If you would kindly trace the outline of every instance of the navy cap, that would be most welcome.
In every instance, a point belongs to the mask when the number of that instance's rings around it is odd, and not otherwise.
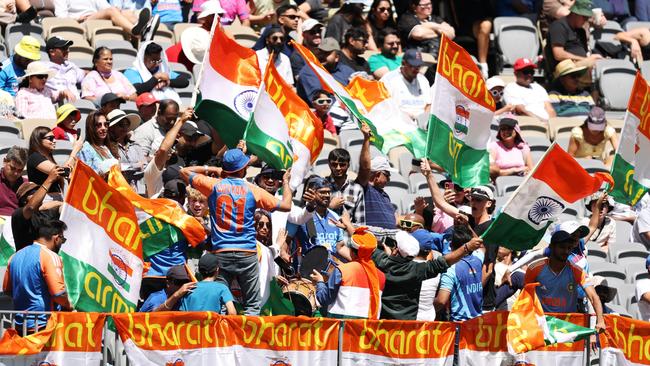
[[[433,243],[434,239],[432,234],[428,231],[424,229],[418,229],[410,234],[419,242],[421,252],[422,251],[431,251],[433,247]]]
[[[423,65],[424,63],[421,52],[420,52],[415,49],[409,49],[404,53],[403,57],[403,61],[414,67],[419,67]]]

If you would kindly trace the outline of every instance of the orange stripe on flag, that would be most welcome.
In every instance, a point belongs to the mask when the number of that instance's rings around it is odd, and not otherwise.
[[[571,203],[590,195],[599,190],[603,183],[606,182],[613,186],[614,184],[613,178],[608,173],[597,173],[592,176],[581,167],[579,163],[559,146],[555,143],[549,151],[532,176],[534,178],[543,181],[557,193],[564,200]]]
[[[543,330],[539,323],[539,318],[544,319],[544,314],[540,303],[535,292],[535,288],[541,284],[538,283],[526,284],[515,302],[508,316],[507,323],[507,341],[510,349],[516,353],[521,353],[540,348],[545,346],[545,340]]]
[[[256,87],[260,86],[261,74],[259,69],[257,55],[252,49],[246,48],[240,45],[235,41],[227,36],[221,26],[217,24],[211,43],[209,53],[210,66],[218,73],[235,84]]]
[[[650,86],[644,78],[642,77],[640,72],[637,72],[628,104],[628,111],[637,117],[639,121],[638,131],[649,139],[650,139]]]
[[[391,97],[390,94],[382,82],[367,79],[356,75],[346,88],[350,95],[360,101],[369,112],[375,105]]]

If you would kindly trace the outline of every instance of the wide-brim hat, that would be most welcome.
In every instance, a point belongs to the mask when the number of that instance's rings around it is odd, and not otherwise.
[[[121,120],[126,119],[130,122],[129,128],[129,132],[134,130],[141,124],[141,119],[139,115],[135,114],[126,114],[124,111],[117,109],[110,111],[106,116],[109,124],[109,128],[120,122]]]
[[[587,66],[577,66],[574,61],[570,59],[566,59],[557,64],[554,73],[554,80],[562,76],[569,75],[569,74],[578,73],[582,74],[587,70]]]
[[[180,37],[181,47],[184,54],[193,64],[199,64],[203,62],[204,55],[210,44],[210,33],[201,27],[191,27],[184,30]]]
[[[40,42],[35,38],[28,35],[24,35],[14,48],[14,52],[18,55],[25,58],[35,61],[41,60],[40,47]]]
[[[249,164],[250,158],[239,149],[236,148],[227,150],[222,159],[222,167],[224,172],[229,173],[233,173],[239,171],[243,169]]]
[[[591,0],[576,0],[569,10],[572,14],[573,13],[587,17],[592,17],[593,15],[592,4]]]
[[[31,76],[40,75],[47,75],[49,79],[54,76],[56,71],[50,70],[46,64],[42,62],[38,61],[34,61],[27,66],[25,74],[17,80],[21,81]]]
[[[71,113],[75,113],[75,118],[74,116],[75,121],[79,121],[81,117],[81,114],[79,110],[74,106],[71,104],[67,103],[61,106],[56,110],[57,120],[56,124],[58,124],[64,121]]]

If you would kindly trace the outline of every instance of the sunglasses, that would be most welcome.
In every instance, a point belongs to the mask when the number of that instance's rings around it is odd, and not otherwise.
[[[282,17],[285,17],[290,19],[291,20],[296,20],[300,17],[297,15],[282,15]]]
[[[270,39],[272,42],[276,42],[278,41],[282,42],[284,41],[284,37],[282,36],[272,36],[274,37],[270,37]]]
[[[47,135],[49,136],[45,136],[42,138],[49,141],[52,142],[55,140],[55,136],[51,135]]]
[[[162,59],[157,59],[159,60],[149,60],[149,62],[155,65],[161,64],[162,63]]]
[[[61,234],[60,233],[61,243],[61,244],[65,243],[67,240],[67,238]]]
[[[349,164],[348,162],[330,161],[329,164],[330,166],[337,167],[344,167],[348,165]]]
[[[107,127],[107,128],[109,127],[109,123],[107,122],[98,122],[97,124],[96,122],[96,127]]]
[[[257,226],[261,228],[262,227],[270,228],[271,223],[269,222],[261,222],[261,221],[257,223]]]
[[[377,11],[381,13],[386,12],[390,12],[391,9],[390,8],[382,7],[381,8],[377,8]]]
[[[535,70],[531,68],[528,68],[521,71],[521,73],[525,75],[530,76],[534,75],[535,71]]]
[[[490,93],[495,97],[502,97],[504,94],[503,90],[499,90],[493,89],[495,90],[490,90]]]
[[[321,99],[314,100],[314,103],[318,105],[328,105],[332,103],[332,100],[328,98],[319,98]]]
[[[403,219],[399,221],[399,226],[404,229],[409,229],[417,226],[421,226],[423,225],[418,222],[411,221],[409,220],[405,220]]]

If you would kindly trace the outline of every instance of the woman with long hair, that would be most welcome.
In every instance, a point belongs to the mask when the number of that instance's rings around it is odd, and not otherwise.
[[[616,131],[613,127],[608,124],[604,111],[601,107],[594,106],[582,125],[574,127],[571,131],[571,135],[567,152],[572,156],[576,158],[588,158],[601,160],[608,168],[612,164],[614,156],[611,151],[617,151],[619,142]],[[611,149],[607,146],[608,142],[611,146]]]
[[[390,0],[374,0],[370,8],[367,19],[367,31],[369,35],[369,40],[368,49],[373,50],[380,50],[382,45],[378,39],[380,31],[388,28],[397,29],[397,25],[394,17],[392,4]]]
[[[97,172],[101,174],[106,173],[106,167],[102,166],[102,162],[111,159],[119,159],[119,153],[116,144],[112,141],[108,132],[109,128],[109,123],[105,115],[98,111],[93,111],[87,116],[86,123],[86,137],[80,152],[78,158]]]
[[[106,47],[100,47],[95,50],[92,60],[93,66],[92,71],[87,74],[81,84],[82,90],[82,98],[93,101],[101,99],[102,95],[110,92],[125,100],[135,101],[137,97],[136,90],[126,77],[119,71],[113,69],[113,55],[111,50]]]

